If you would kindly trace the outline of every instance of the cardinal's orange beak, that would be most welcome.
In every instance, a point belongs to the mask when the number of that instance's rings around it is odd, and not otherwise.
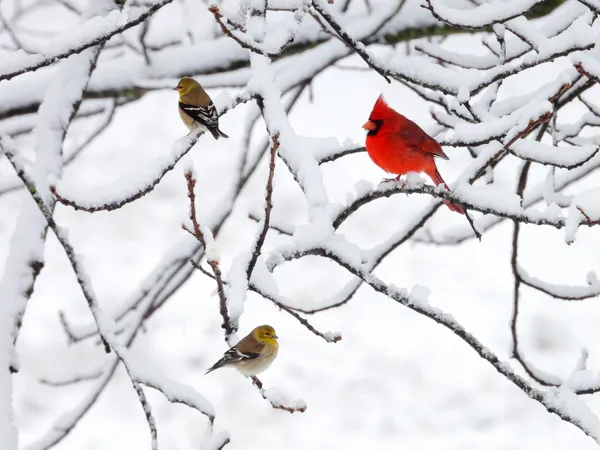
[[[375,123],[371,121],[367,121],[362,127],[363,129],[371,131],[376,129],[376,125]]]

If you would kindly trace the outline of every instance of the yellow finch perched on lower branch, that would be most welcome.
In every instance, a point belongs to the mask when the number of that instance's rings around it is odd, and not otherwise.
[[[223,357],[212,366],[206,373],[207,374],[216,369],[226,366],[233,366],[241,373],[246,376],[253,376],[262,372],[268,368],[277,356],[278,348],[277,336],[273,327],[266,325],[262,325],[252,330],[252,332],[242,339],[235,345],[225,352]]]
[[[187,77],[183,77],[174,89],[178,91],[179,95],[179,102],[178,104],[179,114],[183,122],[191,132],[200,125],[204,125],[212,134],[215,139],[222,137],[227,138],[229,137],[218,128],[218,115],[215,107],[211,99],[198,82],[191,78]]]

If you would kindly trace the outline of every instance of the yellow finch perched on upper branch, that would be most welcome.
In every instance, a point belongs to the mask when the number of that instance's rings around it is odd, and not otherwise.
[[[228,138],[228,135],[219,130],[218,123],[218,115],[215,107],[211,99],[198,82],[191,78],[187,77],[183,77],[174,89],[178,91],[179,95],[179,114],[186,127],[191,131],[201,125],[207,128],[216,140],[220,137]]]
[[[235,345],[225,352],[223,357],[212,366],[206,373],[207,374],[216,369],[229,365],[234,367],[245,376],[253,376],[262,372],[268,368],[277,356],[278,348],[277,336],[273,327],[266,325],[262,325],[252,330],[252,332],[242,339]]]

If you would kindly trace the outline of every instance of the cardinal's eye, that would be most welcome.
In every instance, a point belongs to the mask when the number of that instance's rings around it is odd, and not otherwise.
[[[371,130],[368,131],[367,136],[373,136],[377,134],[381,127],[383,123],[383,120],[379,119],[375,119],[370,121],[375,125],[375,128]]]

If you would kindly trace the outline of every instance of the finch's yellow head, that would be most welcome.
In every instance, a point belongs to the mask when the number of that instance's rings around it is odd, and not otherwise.
[[[274,328],[268,325],[263,325],[255,328],[252,332],[253,337],[260,342],[267,343],[275,343],[278,338],[274,329]]]
[[[195,80],[191,78],[187,77],[182,77],[174,89],[179,92],[180,97],[187,94],[196,88],[200,88],[200,84]]]

